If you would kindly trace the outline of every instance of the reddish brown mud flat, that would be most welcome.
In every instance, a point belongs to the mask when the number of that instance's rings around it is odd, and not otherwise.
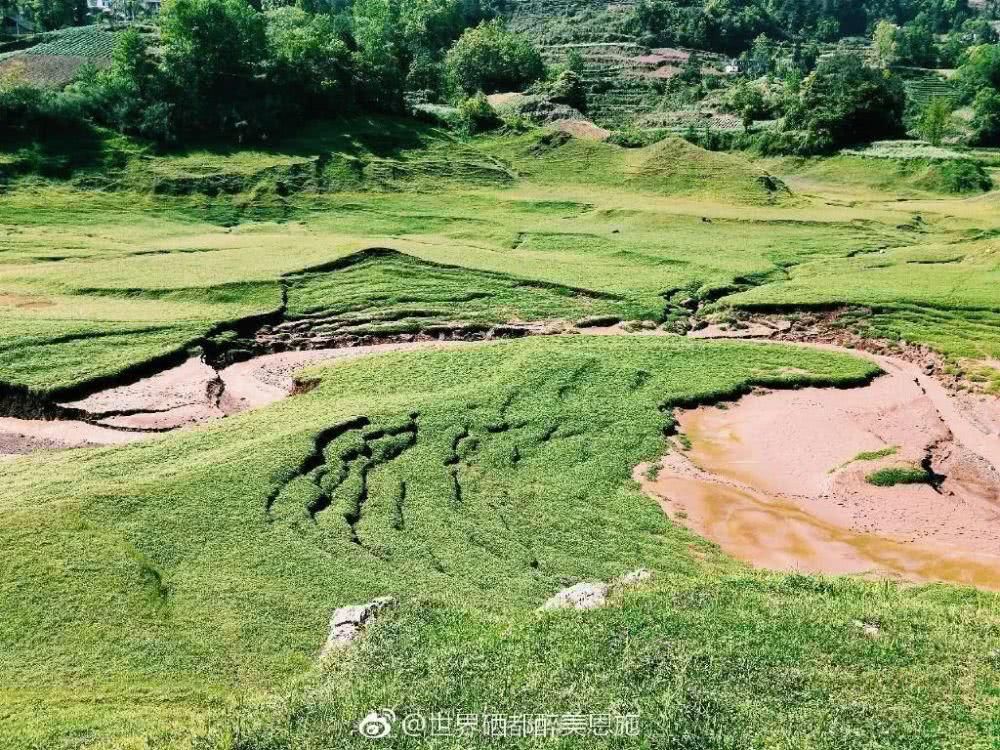
[[[41,450],[55,450],[132,442],[157,434],[212,421],[250,409],[265,406],[289,396],[296,388],[295,373],[308,365],[335,359],[349,359],[397,351],[452,346],[455,342],[420,341],[345,348],[285,352],[264,355],[217,370],[195,356],[181,364],[130,384],[104,390],[77,401],[59,404],[86,416],[80,420],[36,420],[0,418],[0,457],[11,457]]]
[[[80,447],[121,444],[137,440],[143,437],[141,433],[118,431],[109,428],[80,421],[61,420],[57,421],[27,420],[0,416],[0,460],[43,450],[57,450]]]
[[[1000,443],[990,424],[979,424],[966,416],[968,410],[933,380],[908,363],[878,358],[886,373],[865,388],[757,392],[724,407],[706,407],[677,413],[680,431],[690,442],[690,450],[683,450],[679,440],[662,460],[655,480],[646,465],[637,468],[635,477],[672,518],[719,544],[722,549],[758,567],[836,574],[854,573],[922,581],[945,581],[1000,589],[1000,475],[997,471]],[[925,475],[926,482],[877,487],[867,479],[877,471],[900,467]]]

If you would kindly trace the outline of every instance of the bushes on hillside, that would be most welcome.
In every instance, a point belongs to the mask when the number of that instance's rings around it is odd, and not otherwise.
[[[984,89],[974,99],[974,114],[972,125],[976,142],[981,145],[993,146],[1000,145],[1000,91]]]
[[[458,114],[460,122],[468,134],[474,134],[496,130],[501,124],[501,119],[484,94],[478,93],[460,103],[458,107]]]
[[[165,89],[174,105],[173,115],[177,130],[187,133],[235,133],[259,128],[261,111],[266,104],[261,78],[267,53],[267,39],[264,17],[243,0],[172,0],[164,6],[160,21],[163,55],[162,71]]]
[[[310,14],[297,7],[287,6],[266,13],[267,61],[268,78],[276,90],[285,92],[287,99],[296,104],[297,108],[318,115],[335,111],[350,94],[352,80],[351,55],[345,32],[331,16],[323,14]]]
[[[793,102],[787,117],[787,126],[806,131],[818,150],[835,148],[850,144],[892,137],[901,132],[905,105],[905,95],[901,81],[891,72],[870,67],[857,55],[842,53],[821,60],[815,71],[803,81],[798,99]]]
[[[917,50],[925,32],[931,36],[960,29],[973,15],[967,0],[864,0],[825,0],[821,2],[808,2],[801,0],[717,0],[707,3],[702,0],[640,0],[636,9],[636,22],[652,46],[677,45],[737,54],[748,49],[759,35],[801,43],[810,41],[827,42],[846,36],[865,36],[883,19],[905,26],[902,35],[913,39],[901,40],[900,47]],[[933,54],[933,44],[925,48]]]
[[[965,59],[956,76],[963,101],[971,105],[974,113],[972,124],[974,141],[982,145],[1000,145],[1000,45],[990,44],[971,48],[967,53]]]
[[[956,160],[946,161],[938,168],[934,187],[943,192],[959,194],[966,193],[986,192],[992,189],[993,182],[989,175],[980,164],[969,160]]]
[[[479,0],[354,0],[351,4],[318,2],[287,5],[280,0],[265,0],[263,12],[246,0],[166,0],[159,22],[161,34],[156,55],[134,29],[122,34],[110,70],[87,69],[72,88],[73,96],[82,101],[82,110],[102,124],[164,143],[222,138],[230,141],[263,140],[306,118],[340,114],[356,108],[394,112],[404,110],[404,91],[420,89],[422,102],[438,101],[446,94],[445,55],[465,29],[484,15]],[[535,49],[497,24],[484,24],[455,46],[453,71],[475,91],[500,83],[529,81],[542,72],[541,58]],[[500,60],[489,60],[489,52],[499,50]]]
[[[490,21],[465,31],[447,54],[446,65],[449,78],[458,89],[471,95],[476,92],[493,93],[504,91],[518,91],[540,78],[544,72],[544,65],[540,53],[527,39],[507,31],[499,21]]]
[[[80,128],[83,122],[83,111],[79,99],[47,89],[40,89],[15,82],[0,83],[0,138],[11,139],[27,136],[39,138],[70,133]]]

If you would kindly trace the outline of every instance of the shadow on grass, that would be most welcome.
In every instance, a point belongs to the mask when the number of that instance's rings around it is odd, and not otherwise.
[[[31,174],[51,178],[70,178],[76,171],[100,168],[122,167],[126,163],[125,154],[109,146],[108,135],[90,126],[83,125],[70,131],[64,128],[43,128],[27,133],[16,133],[5,137],[0,152],[0,173],[7,171],[14,175]]]
[[[207,153],[217,156],[229,156],[249,150],[282,156],[309,157],[324,153],[337,153],[349,156],[372,155],[381,158],[397,158],[407,151],[422,148],[446,135],[444,130],[414,120],[375,115],[361,115],[327,120],[312,121],[293,134],[277,139],[271,144],[262,143],[236,144],[231,142],[205,141],[164,152],[176,157],[181,157]]]

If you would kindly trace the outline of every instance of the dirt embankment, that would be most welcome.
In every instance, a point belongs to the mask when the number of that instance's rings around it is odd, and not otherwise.
[[[920,364],[868,353],[887,373],[865,388],[756,392],[734,404],[678,412],[679,430],[683,436],[661,462],[658,474],[647,466],[638,467],[635,477],[671,517],[717,543],[729,553],[762,568],[829,573],[866,573],[912,580],[940,580],[1000,589],[1000,472],[1000,411],[977,410],[967,396],[953,394]],[[884,487],[872,484],[867,478],[881,469],[904,468],[924,473],[925,482]]]
[[[87,420],[49,420],[0,418],[0,457],[24,454],[40,450],[119,444],[144,439],[152,435],[212,421],[253,408],[267,405],[290,395],[296,389],[295,372],[310,364],[336,359],[346,359],[388,352],[447,346],[447,342],[422,341],[418,342],[382,344],[364,347],[282,352],[264,355],[217,369],[194,356],[182,364],[133,383],[101,391],[78,401],[59,404],[87,416]]]
[[[52,419],[0,418],[0,457],[25,454],[44,449],[60,449],[122,443],[218,419],[285,398],[298,390],[293,373],[307,365],[325,360],[355,358],[366,355],[536,335],[558,335],[579,333],[583,330],[596,333],[623,333],[612,318],[596,318],[577,321],[514,322],[491,326],[455,322],[431,325],[415,332],[357,332],[357,319],[318,314],[291,320],[264,323],[247,338],[228,338],[222,346],[207,339],[204,354],[133,382],[107,388],[71,402],[49,405]]]

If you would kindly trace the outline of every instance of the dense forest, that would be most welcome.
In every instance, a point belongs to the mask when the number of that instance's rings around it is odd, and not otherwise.
[[[569,55],[562,63],[546,65],[534,38],[510,31],[504,20],[509,9],[499,0],[258,0],[167,0],[157,18],[127,25],[119,37],[110,67],[85,67],[70,86],[60,91],[37,89],[12,79],[0,80],[0,132],[12,134],[59,132],[95,124],[166,146],[193,140],[263,141],[278,136],[293,123],[357,111],[404,113],[413,101],[448,104],[452,125],[473,132],[504,125],[484,97],[495,92],[529,90],[585,110],[580,60]],[[906,127],[924,129],[933,142],[955,106],[971,107],[975,142],[991,145],[1000,141],[1000,49],[991,19],[995,8],[972,10],[966,0],[752,0],[711,0],[643,0],[618,17],[648,47],[675,45],[739,57],[741,75],[727,86],[724,106],[745,120],[747,132],[727,139],[724,147],[756,147],[769,152],[817,153],[850,143],[902,134]],[[895,65],[957,68],[957,97],[916,109],[907,103]],[[0,0],[8,13],[16,9],[45,27],[84,22],[86,15],[78,0]],[[696,60],[666,87],[667,93],[682,87],[691,101],[711,94],[719,82],[705,79]],[[823,46],[850,37],[866,37],[874,53],[823,52]],[[750,134],[752,122],[765,117],[781,123],[766,133]],[[692,134],[692,138],[719,140],[710,135]]]

